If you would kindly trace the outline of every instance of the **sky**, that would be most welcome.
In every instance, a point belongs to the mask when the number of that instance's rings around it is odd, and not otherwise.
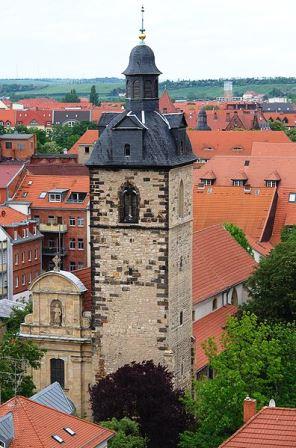
[[[153,48],[159,69],[163,72],[162,79],[192,79],[277,76],[296,76],[296,28],[295,24],[296,0],[189,0],[144,0],[145,10],[146,44]],[[142,4],[140,0],[16,0],[9,2],[2,0],[0,36],[1,41],[0,78],[27,78],[58,77],[67,78],[120,77],[127,64],[130,50],[137,44],[140,25],[140,9]]]

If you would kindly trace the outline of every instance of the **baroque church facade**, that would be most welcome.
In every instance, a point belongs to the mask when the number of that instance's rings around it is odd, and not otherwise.
[[[173,372],[176,387],[190,387],[192,375],[192,165],[195,159],[186,131],[186,122],[182,113],[163,114],[159,112],[158,78],[161,73],[157,68],[153,51],[145,44],[142,36],[142,42],[131,51],[128,66],[125,71],[127,104],[124,113],[104,113],[99,123],[100,137],[87,163],[90,174],[90,213],[92,300],[92,314],[83,311],[83,283],[74,280],[75,275],[57,270],[41,275],[32,286],[33,314],[27,316],[21,330],[22,336],[31,339],[47,349],[41,369],[34,372],[34,380],[38,390],[53,380],[52,369],[60,373],[58,360],[62,359],[64,386],[81,415],[88,415],[88,385],[132,361],[152,360],[168,367]]]

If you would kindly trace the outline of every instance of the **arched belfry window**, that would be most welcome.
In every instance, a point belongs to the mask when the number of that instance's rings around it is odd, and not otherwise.
[[[128,80],[126,85],[127,97],[127,98],[131,98],[132,94],[132,82],[129,80]]]
[[[153,98],[153,97],[152,80],[146,80],[144,83],[144,98]]]
[[[139,80],[135,80],[133,83],[133,99],[140,99],[140,82]]]
[[[137,223],[139,219],[139,195],[135,188],[131,185],[127,185],[123,187],[123,188],[120,194],[120,221],[126,223]]]
[[[178,196],[178,214],[181,219],[184,215],[184,187],[183,180],[180,181]]]
[[[64,361],[65,360],[52,358],[51,360],[50,358],[50,379],[51,383],[58,382],[61,386],[63,389],[65,385],[65,376]]]

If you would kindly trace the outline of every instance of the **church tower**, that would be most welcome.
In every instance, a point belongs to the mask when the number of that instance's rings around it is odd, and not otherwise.
[[[88,162],[91,182],[91,238],[93,297],[93,318],[96,336],[97,377],[113,372],[123,365],[135,361],[151,360],[165,365],[174,373],[176,387],[189,387],[191,380],[192,290],[192,164],[196,160],[186,133],[186,122],[182,113],[164,114],[159,113],[158,78],[161,72],[157,68],[153,51],[144,43],[145,35],[142,28],[141,41],[130,53],[129,64],[125,71],[127,104],[125,112],[117,114],[107,113],[102,116],[99,125],[103,130]]]

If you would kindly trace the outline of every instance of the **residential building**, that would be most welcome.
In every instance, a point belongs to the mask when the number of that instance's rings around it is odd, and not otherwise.
[[[76,124],[85,121],[91,121],[91,111],[85,109],[83,110],[76,108],[73,105],[73,108],[64,110],[53,110],[52,119],[53,126],[54,125],[66,125],[72,127]]]
[[[99,137],[99,131],[97,130],[87,130],[72,147],[68,150],[67,154],[74,154],[78,156],[78,163],[81,164],[85,164],[88,160],[92,152],[94,145],[98,139]]]
[[[2,126],[6,128],[12,128],[15,126],[16,122],[16,112],[13,110],[9,108],[10,109],[1,109],[0,112],[0,126]]]
[[[222,225],[215,225],[193,233],[192,297],[193,301],[193,334],[195,338],[195,358],[194,369],[195,375],[208,374],[208,360],[201,345],[210,337],[214,337],[219,349],[221,349],[220,339],[228,318],[237,311],[237,307],[248,300],[248,292],[244,284],[254,271],[257,265],[253,257],[247,253]]]
[[[229,438],[225,442],[221,444],[219,448],[268,448],[272,447],[281,448],[294,448],[296,445],[296,408],[284,408],[275,406],[274,400],[271,400],[268,406],[263,407],[260,411],[256,413],[256,401],[248,397],[244,401],[244,410],[243,414],[244,420],[244,425]]]
[[[47,129],[52,127],[52,111],[47,109],[41,110],[20,110],[16,112],[16,125],[23,125],[27,127],[42,129]]]
[[[0,151],[2,159],[13,159],[25,161],[31,158],[35,154],[37,147],[37,142],[35,134],[23,134],[13,133],[11,134],[6,134],[0,135]]]
[[[44,235],[42,256],[43,260],[43,269],[48,270],[52,268],[52,258],[58,254],[62,260],[62,268],[69,271],[88,266],[90,262],[88,220],[89,188],[89,175],[76,175],[81,172],[78,165],[75,172],[75,167],[61,164],[61,166],[55,165],[41,165],[43,172],[48,174],[34,174],[28,172],[22,182],[14,198],[14,203],[20,204],[25,201],[29,207],[31,216],[40,223],[40,231]],[[35,167],[35,172],[39,172],[40,167]]]
[[[31,219],[26,215],[10,207],[4,206],[0,206],[0,227],[1,231],[0,235],[1,245],[1,271],[0,276],[1,298],[17,301],[27,301],[29,297],[28,290],[34,279],[39,276],[41,272],[42,250],[42,235],[40,234],[37,221]]]
[[[26,448],[30,447],[39,448],[52,448],[60,446],[72,448],[107,448],[108,441],[114,436],[113,432],[98,425],[81,419],[74,416],[75,411],[73,405],[64,393],[58,383],[55,383],[29,398],[18,396],[14,397],[0,406],[0,446],[7,448]]]
[[[22,163],[7,163],[2,162],[4,163],[0,163],[0,204],[2,204],[11,199],[12,199],[18,187],[22,180],[25,175],[25,165]]]
[[[176,113],[178,112],[172,100],[169,95],[168,91],[165,89],[161,96],[159,100],[159,108],[161,112],[161,113],[165,114],[170,113]]]

